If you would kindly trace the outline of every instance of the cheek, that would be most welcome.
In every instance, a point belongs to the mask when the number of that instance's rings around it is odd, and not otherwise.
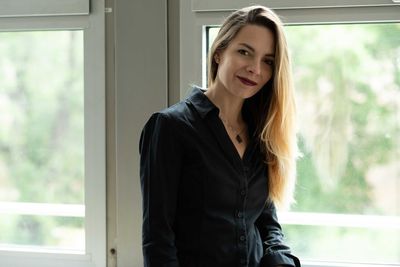
[[[266,84],[273,76],[273,72],[272,68],[270,68],[266,70],[264,75],[263,76],[264,80],[264,84]]]
[[[225,61],[219,65],[218,72],[219,77],[223,80],[225,80],[229,78],[229,76],[232,72],[231,67],[230,68],[231,64],[227,61]]]

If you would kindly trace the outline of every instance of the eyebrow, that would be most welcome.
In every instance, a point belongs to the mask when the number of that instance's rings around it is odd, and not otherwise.
[[[238,44],[244,46],[253,52],[255,52],[255,49],[251,46],[245,43],[240,43]],[[273,57],[276,55],[272,54],[265,54],[265,56]]]

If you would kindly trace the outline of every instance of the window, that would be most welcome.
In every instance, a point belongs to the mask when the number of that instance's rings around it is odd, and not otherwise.
[[[352,1],[310,1],[306,4],[289,1],[270,1],[263,4],[274,8],[287,24],[286,30],[292,55],[300,124],[299,143],[302,155],[298,162],[298,183],[296,193],[297,203],[290,212],[279,214],[288,242],[306,266],[350,266],[355,263],[389,265],[400,265],[400,171],[399,167],[400,135],[400,68],[400,19],[399,6],[391,1]],[[195,68],[196,74],[182,78],[183,83],[191,79],[206,87],[205,58],[209,47],[218,30],[218,23],[232,10],[248,4],[237,2],[231,5],[225,1],[215,1],[208,3],[192,0],[193,23],[183,27],[193,27],[191,36],[187,42],[189,46],[201,39],[202,49],[196,44],[193,58],[184,59],[183,68],[187,69],[189,64],[201,59],[202,69]]]
[[[104,24],[103,1],[92,1],[91,11],[89,15],[89,1],[60,1],[38,0],[33,6],[29,1],[21,0],[15,1],[7,0],[0,13],[0,209],[0,257],[6,266],[106,266],[105,221],[105,101],[104,80],[97,77],[104,77],[104,45]]]
[[[55,247],[84,251],[85,244],[84,227],[84,107],[83,66],[83,31],[36,31],[32,32],[0,32],[1,53],[0,64],[0,118],[1,128],[0,143],[2,148],[0,165],[2,176],[1,183],[3,214],[0,222],[2,231],[0,242],[3,246],[20,245]],[[65,216],[66,208],[70,210],[71,216]]]
[[[286,232],[296,251],[303,254],[304,258],[312,259],[383,263],[400,263],[400,169],[399,165],[400,135],[400,23],[371,24],[287,26],[287,32],[294,63],[294,75],[297,92],[300,128],[299,143],[302,156],[298,162],[298,171],[297,204],[293,210],[299,213],[299,218],[309,216],[312,226],[300,225],[285,226]],[[323,220],[318,226],[314,223],[319,220]]]

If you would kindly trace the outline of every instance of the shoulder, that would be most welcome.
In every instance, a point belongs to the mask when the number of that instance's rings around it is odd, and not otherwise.
[[[183,100],[165,109],[158,112],[156,113],[171,120],[178,121],[188,116],[193,116],[192,111],[189,106],[189,102],[187,100]]]
[[[160,120],[165,121],[179,129],[180,128],[190,126],[193,122],[197,120],[197,114],[191,105],[187,99],[179,102],[167,108],[157,112],[151,116],[157,118]]]
[[[163,129],[167,128],[171,131],[177,132],[181,128],[187,125],[188,118],[193,118],[194,116],[193,112],[189,106],[187,101],[183,100],[169,107],[154,113],[150,117],[146,123],[145,128],[147,127],[159,129],[161,128]]]

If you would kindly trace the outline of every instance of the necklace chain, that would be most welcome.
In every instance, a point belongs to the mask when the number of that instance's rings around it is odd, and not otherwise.
[[[219,115],[219,116],[222,121],[227,127],[228,128],[235,134],[235,138],[236,140],[239,144],[243,142],[243,137],[242,139],[241,135],[247,126],[243,126],[241,129],[237,130],[229,124],[227,120],[220,114]]]

